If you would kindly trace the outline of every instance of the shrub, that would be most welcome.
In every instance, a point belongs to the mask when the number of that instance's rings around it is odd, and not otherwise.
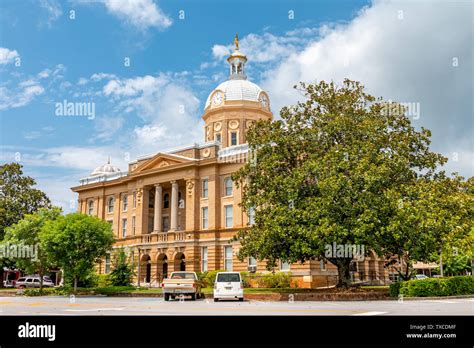
[[[287,288],[291,287],[291,273],[283,272],[278,272],[276,273],[269,273],[259,277],[257,281],[257,283],[259,287],[268,288]]]
[[[98,275],[97,276],[97,287],[101,288],[108,287],[112,285],[112,280],[110,276],[110,274],[100,274]]]
[[[113,286],[131,286],[132,280],[134,274],[133,267],[129,264],[127,260],[127,256],[123,248],[120,248],[116,253],[114,257],[113,265],[113,269],[110,274],[111,282]]]
[[[406,296],[420,297],[439,296],[446,296],[463,295],[474,294],[474,276],[454,276],[456,277],[426,279],[422,280],[411,280],[400,283],[399,290],[395,295],[395,286],[393,287],[394,291],[393,295],[392,294],[392,285],[391,288],[391,295],[395,297],[399,294]]]
[[[397,297],[399,294],[402,283],[401,281],[397,281],[397,282],[390,284],[389,288],[389,292],[391,297]]]
[[[203,283],[203,287],[213,287],[217,273],[222,272],[226,272],[223,270],[213,270],[215,271],[210,271],[202,272],[198,273],[198,279],[202,281]]]

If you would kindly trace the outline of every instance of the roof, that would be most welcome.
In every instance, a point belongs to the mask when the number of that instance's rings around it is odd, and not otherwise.
[[[258,98],[260,94],[263,90],[257,85],[245,79],[232,79],[224,82],[217,86],[209,95],[206,102],[205,107],[206,108],[210,105],[211,97],[215,91],[219,90],[223,92],[225,101],[233,100],[237,100],[253,101],[258,102]]]

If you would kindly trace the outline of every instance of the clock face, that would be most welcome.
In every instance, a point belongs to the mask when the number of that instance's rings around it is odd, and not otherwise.
[[[266,96],[263,94],[259,97],[259,101],[262,106],[266,108],[268,104],[268,100]]]
[[[223,99],[222,93],[218,93],[214,94],[214,95],[212,99],[213,104],[216,105],[220,105],[222,103]]]

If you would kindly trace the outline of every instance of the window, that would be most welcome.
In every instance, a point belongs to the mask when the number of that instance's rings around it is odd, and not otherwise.
[[[122,219],[122,238],[125,238],[126,237],[127,229],[127,219]]]
[[[107,209],[108,213],[113,213],[114,207],[114,197],[109,197],[107,203]]]
[[[237,132],[231,132],[231,139],[230,146],[232,146],[237,145]]]
[[[217,275],[217,277],[216,282],[221,283],[233,283],[237,282],[237,283],[241,282],[241,278],[240,273],[221,273]]]
[[[249,225],[253,225],[254,223],[255,211],[256,210],[252,207],[248,209],[248,223]]]
[[[230,196],[232,195],[233,187],[232,179],[229,177],[228,177],[224,179],[224,188],[225,196]]]
[[[290,269],[290,264],[287,262],[281,262],[280,266],[280,270],[283,271],[289,271]]]
[[[163,232],[168,232],[169,230],[169,218],[170,217],[166,216],[162,218],[162,222]]]
[[[225,226],[226,228],[230,228],[233,227],[233,206],[231,205],[227,205],[224,207],[225,211]]]
[[[202,229],[207,229],[208,227],[208,207],[203,207],[202,210]]]
[[[208,198],[208,183],[209,185],[208,179],[203,179],[202,182],[202,197],[204,198]]]
[[[255,258],[251,256],[250,256],[248,260],[248,266],[255,266],[255,267],[257,266],[257,262],[256,258]]]
[[[215,138],[216,141],[221,142],[221,133],[216,133]]]
[[[324,260],[320,260],[320,267],[321,271],[326,271],[326,261]]]
[[[165,209],[169,208],[170,203],[169,198],[169,194],[167,193],[165,193],[163,199],[163,208]]]
[[[123,194],[122,199],[123,199],[122,203],[123,207],[123,211],[126,212],[128,208],[128,196],[127,194]]]
[[[232,260],[232,246],[227,246],[225,247],[224,248],[224,269],[227,271],[232,271],[232,265],[233,267]]]
[[[92,215],[93,213],[94,208],[94,204],[93,200],[89,200],[88,203],[88,215]]]
[[[133,208],[136,208],[137,202],[137,192],[135,191],[133,191],[133,198],[132,205],[133,203]]]
[[[105,260],[105,274],[108,274],[110,271],[110,255],[106,255]]]
[[[136,218],[134,215],[132,218],[132,235],[135,235],[136,231]]]
[[[208,247],[202,247],[202,265],[201,269],[203,273],[204,272],[208,271]]]

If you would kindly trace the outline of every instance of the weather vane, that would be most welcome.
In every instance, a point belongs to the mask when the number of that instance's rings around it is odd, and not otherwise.
[[[236,33],[235,37],[234,42],[236,49],[237,50],[239,50],[239,44],[238,33]]]

